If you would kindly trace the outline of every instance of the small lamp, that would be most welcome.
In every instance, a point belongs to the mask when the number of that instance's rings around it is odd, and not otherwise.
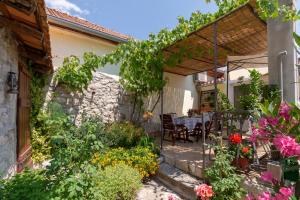
[[[18,83],[17,76],[15,72],[8,72],[7,84],[9,89],[8,88],[8,93],[15,94],[19,93],[18,92]]]

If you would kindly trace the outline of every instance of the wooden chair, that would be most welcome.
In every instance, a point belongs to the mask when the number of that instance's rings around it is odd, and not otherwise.
[[[196,141],[198,142],[200,137],[202,136],[202,131],[203,133],[202,128],[202,123],[200,122],[198,122],[195,126],[194,130],[193,128],[193,133],[196,137]]]
[[[184,141],[184,143],[187,139],[188,129],[183,125],[175,125],[173,121],[172,116],[169,114],[163,114],[163,120],[160,114],[160,118],[163,124],[163,140],[167,132],[172,139],[172,144],[175,145],[176,138],[177,139],[183,139]]]

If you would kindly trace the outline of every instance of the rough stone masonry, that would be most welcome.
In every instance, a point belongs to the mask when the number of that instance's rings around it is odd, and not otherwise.
[[[81,93],[79,92],[74,93],[67,90],[62,86],[52,87],[51,92],[54,100],[63,105],[65,109],[74,119],[77,124],[81,122],[83,116],[98,116],[106,123],[128,119],[130,114],[130,108],[129,97],[123,90],[119,82],[113,78],[104,74],[100,72],[95,72],[92,82],[89,84],[88,88]]]
[[[0,177],[7,177],[11,174],[15,173],[16,169],[16,158],[17,136],[16,118],[17,110],[17,94],[11,94],[7,93],[8,88],[6,83],[9,70],[18,73],[18,56],[17,45],[9,30],[5,28],[0,28]]]

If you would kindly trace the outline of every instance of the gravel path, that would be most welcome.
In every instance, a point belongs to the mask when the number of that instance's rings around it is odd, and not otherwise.
[[[160,182],[156,180],[150,180],[149,182],[145,183],[144,184],[143,188],[138,192],[137,199],[135,200],[168,200],[168,196],[171,194],[179,200],[183,200],[183,199],[169,189]]]

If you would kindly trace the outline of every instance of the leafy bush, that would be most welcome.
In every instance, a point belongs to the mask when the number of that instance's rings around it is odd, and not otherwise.
[[[108,166],[114,166],[121,163],[121,164],[125,164],[134,168],[137,169],[143,178],[148,177],[152,175],[155,175],[158,169],[157,157],[158,156],[151,152],[152,151],[148,148],[141,147],[137,147],[132,149],[127,150],[123,148],[118,148],[109,150],[109,151],[102,155],[98,153],[96,154],[92,160],[92,163],[97,164],[101,167],[104,168]]]
[[[97,118],[84,118],[81,125],[78,127],[73,126],[67,131],[60,131],[55,135],[51,139],[52,153],[52,157],[51,164],[49,168],[51,173],[55,174],[58,178],[69,173],[75,173],[71,171],[79,170],[81,166],[85,161],[89,161],[96,152],[100,152],[106,148],[104,144],[106,141],[104,129],[104,126],[101,121]]]
[[[32,127],[32,143],[33,153],[32,158],[35,163],[40,163],[46,160],[51,158],[51,137],[55,135],[62,135],[66,134],[74,129],[75,127],[71,122],[68,116],[64,111],[61,105],[57,103],[51,102],[48,106],[46,110],[39,113],[36,117],[34,121],[34,127]]]
[[[250,76],[250,83],[248,84],[242,83],[241,85],[243,90],[246,91],[247,91],[247,95],[241,96],[240,98],[240,102],[243,109],[248,110],[256,110],[259,108],[259,104],[261,101],[261,99],[263,84],[262,76],[257,70],[253,69],[254,70],[249,70]]]
[[[216,154],[216,159],[212,166],[205,171],[205,175],[208,179],[214,191],[215,196],[214,194],[213,200],[232,200],[241,199],[245,196],[245,192],[243,188],[240,186],[242,179],[237,173],[236,175],[235,168],[231,165],[233,158],[233,157],[224,150],[219,149],[217,155]]]
[[[49,182],[45,175],[45,171],[37,170],[25,170],[23,173],[17,174],[13,177],[11,179],[5,180],[0,181],[0,199],[5,200],[21,200],[19,199],[26,200],[41,200],[48,199],[49,197],[49,193],[48,188],[47,186]]]
[[[106,131],[107,131],[107,138],[109,139],[111,148],[112,147],[120,147],[129,148],[133,147],[137,145],[140,139],[144,134],[144,130],[141,128],[135,126],[129,122],[124,122],[126,123],[114,123],[109,126]]]
[[[123,164],[118,164],[118,165],[106,167],[98,176],[93,176],[93,181],[95,184],[91,191],[95,194],[95,199],[108,200],[115,200],[119,199],[126,200],[131,200],[135,199],[137,191],[141,186],[141,176],[137,170],[133,168]]]
[[[155,143],[155,138],[153,137],[146,136],[142,136],[139,142],[138,141],[138,146],[142,147],[146,147],[150,149],[154,154],[160,155],[160,149]]]
[[[72,170],[72,174],[71,172],[68,176],[65,176],[57,181],[55,180],[52,182],[54,183],[51,191],[51,195],[52,199],[50,200],[78,200],[82,199],[91,200],[96,199],[93,191],[91,190],[98,190],[102,188],[97,188],[94,181],[94,177],[97,177],[101,175],[101,170],[98,170],[97,167],[91,165],[87,163],[83,163],[80,167],[80,168],[76,170]]]

